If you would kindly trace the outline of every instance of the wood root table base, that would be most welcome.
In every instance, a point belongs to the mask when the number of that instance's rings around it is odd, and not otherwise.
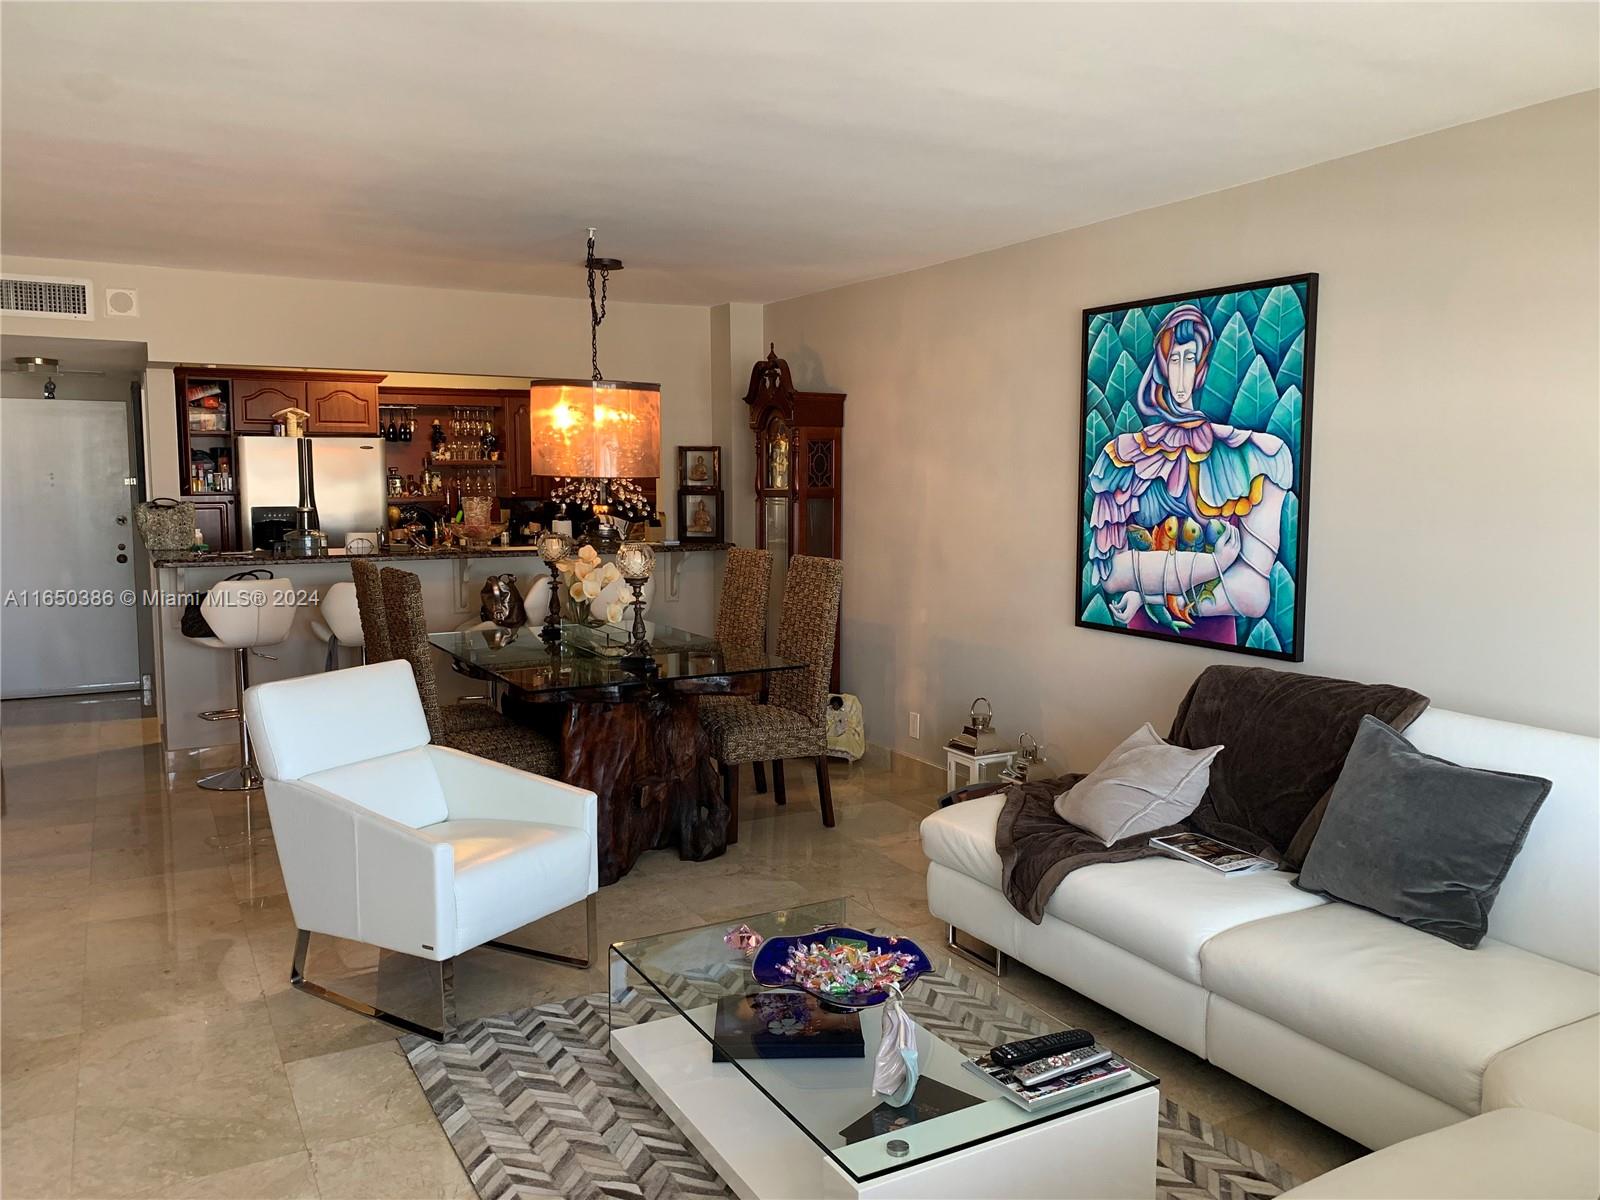
[[[609,885],[626,874],[645,850],[676,845],[681,859],[704,862],[727,851],[729,811],[708,739],[699,722],[697,696],[665,692],[621,703],[575,702],[568,706],[561,737],[565,781],[595,792],[598,798],[597,835],[600,885]]]

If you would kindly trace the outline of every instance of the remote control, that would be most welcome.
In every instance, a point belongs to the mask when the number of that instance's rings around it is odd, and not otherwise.
[[[1024,1087],[1033,1087],[1069,1073],[1095,1065],[1112,1057],[1112,1052],[1090,1046],[1041,1059],[1018,1068],[1012,1071],[1017,1083]]]
[[[1002,1067],[1012,1069],[1051,1055],[1083,1048],[1094,1045],[1094,1036],[1086,1030],[1072,1029],[1005,1044],[991,1050],[989,1056],[991,1062]]]

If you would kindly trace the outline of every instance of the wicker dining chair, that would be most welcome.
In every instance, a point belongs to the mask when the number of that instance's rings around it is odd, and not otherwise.
[[[374,664],[392,660],[395,656],[390,640],[386,608],[379,565],[363,558],[352,558],[350,562],[361,624],[366,664]]]
[[[767,621],[773,558],[771,551],[748,548],[735,548],[727,552],[715,628],[715,637],[721,646],[739,649],[765,649]],[[741,698],[735,694],[701,697],[701,709],[736,703]],[[767,790],[765,763],[756,761],[753,765],[756,793],[765,794]]]
[[[737,835],[738,766],[744,763],[772,762],[774,797],[778,804],[786,803],[783,759],[813,758],[823,822],[829,828],[835,824],[826,752],[826,711],[842,584],[842,564],[839,560],[795,555],[788,563],[777,647],[778,657],[803,664],[800,669],[776,673],[769,684],[767,702],[758,704],[743,699],[702,708],[700,716],[722,770],[724,787],[731,814],[730,840]]]
[[[746,548],[734,548],[727,552],[714,635],[723,646],[758,648],[765,645],[767,614],[773,558],[771,551]]]
[[[537,774],[559,779],[561,764],[559,748],[552,738],[508,719],[488,705],[442,705],[439,699],[432,646],[428,638],[419,576],[411,572],[385,566],[381,576],[391,646],[396,656],[410,662],[432,742]]]

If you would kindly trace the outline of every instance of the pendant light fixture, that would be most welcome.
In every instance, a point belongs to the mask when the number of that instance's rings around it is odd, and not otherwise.
[[[554,500],[591,507],[598,523],[588,531],[593,539],[609,542],[621,537],[613,522],[648,516],[650,500],[635,481],[660,475],[660,385],[603,379],[598,362],[598,329],[605,319],[610,274],[624,269],[621,260],[595,255],[595,228],[589,228],[585,263],[591,312],[591,379],[534,379],[529,390],[532,473],[555,477]]]

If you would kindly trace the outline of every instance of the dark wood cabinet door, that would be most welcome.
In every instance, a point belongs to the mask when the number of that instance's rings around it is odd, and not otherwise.
[[[506,428],[510,444],[506,448],[506,457],[508,464],[508,485],[511,495],[523,498],[530,498],[537,495],[537,484],[531,470],[531,447],[529,437],[529,407],[524,394],[521,404],[508,400]]]
[[[379,420],[377,383],[335,380],[323,381],[311,380],[306,384],[307,402],[304,407],[311,413],[307,429],[314,434],[377,434]]]
[[[193,496],[196,526],[212,551],[229,552],[237,548],[233,499],[208,496]]]
[[[234,408],[234,430],[242,432],[271,432],[274,420],[272,413],[291,407],[309,411],[307,403],[307,384],[302,380],[237,378],[233,382]]]

